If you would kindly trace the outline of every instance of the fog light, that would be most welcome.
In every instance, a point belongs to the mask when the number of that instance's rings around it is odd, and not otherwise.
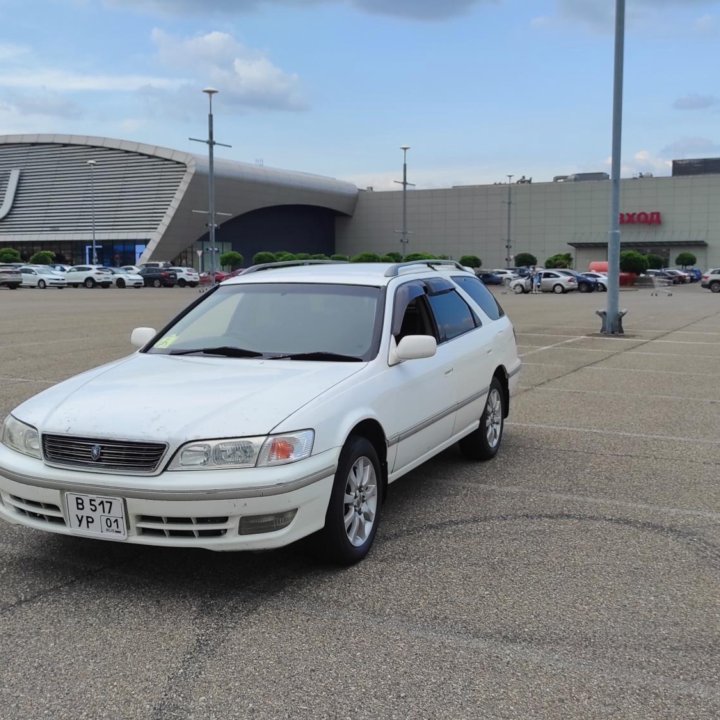
[[[280,513],[249,516],[241,517],[238,530],[240,535],[247,535],[265,533],[271,532],[283,529],[291,523],[297,513],[297,509]]]

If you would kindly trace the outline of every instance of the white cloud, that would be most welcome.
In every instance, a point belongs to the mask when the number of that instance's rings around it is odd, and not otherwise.
[[[285,110],[302,110],[308,106],[302,92],[298,75],[284,72],[260,52],[244,46],[227,33],[213,32],[187,39],[173,37],[161,30],[155,29],[152,36],[157,48],[160,61],[167,66],[192,73],[196,84],[200,87],[209,85],[222,89],[222,101],[226,104],[249,107],[261,107]]]
[[[673,103],[673,108],[683,110],[692,110],[705,109],[717,105],[720,101],[716,96],[705,96],[696,94],[692,94],[676,99]]]
[[[81,74],[59,70],[41,69],[36,70],[16,71],[5,73],[0,73],[0,86],[20,88],[52,88],[56,91],[134,91],[142,88],[153,87],[164,89],[171,89],[182,84],[182,80],[139,75],[103,75]]]

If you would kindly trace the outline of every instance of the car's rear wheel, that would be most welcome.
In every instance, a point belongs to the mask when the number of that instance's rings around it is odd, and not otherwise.
[[[718,281],[714,281],[709,284],[709,288],[711,292],[716,293],[720,292],[720,282]]]
[[[154,279],[152,282],[152,286],[156,288],[162,287],[161,286],[161,281],[158,279]]]
[[[38,282],[37,287],[40,289],[45,289],[46,287],[46,283],[44,280],[40,279]]]
[[[354,564],[366,556],[373,542],[380,520],[382,481],[380,462],[375,448],[369,440],[360,436],[350,436],[341,452],[325,520],[325,526],[321,534],[323,542],[323,551],[332,561],[346,565]]]
[[[578,288],[579,292],[583,293],[588,292],[591,290],[591,286],[588,284],[582,283],[578,283]]]
[[[488,460],[494,458],[500,447],[504,428],[505,406],[505,393],[498,379],[494,377],[490,386],[484,410],[480,419],[479,427],[474,431],[460,440],[459,445],[462,454],[469,459],[476,460]]]
[[[116,284],[118,288],[122,288],[121,289],[126,287],[126,284],[124,280],[125,279],[119,278]]]
[[[92,278],[86,278],[83,284],[87,288],[91,288],[95,287],[96,283]]]
[[[560,284],[559,283],[553,286],[553,292],[557,294],[561,294],[565,292],[565,288]]]

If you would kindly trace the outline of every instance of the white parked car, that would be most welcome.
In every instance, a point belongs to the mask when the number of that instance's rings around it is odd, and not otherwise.
[[[78,287],[82,285],[88,288],[99,286],[106,288],[110,287],[113,283],[113,276],[109,269],[105,267],[97,265],[77,265],[69,268],[65,275],[67,283],[73,287]]]
[[[121,269],[125,270],[134,274],[135,274],[139,273],[140,267],[135,265],[124,265],[126,266],[121,266],[120,270]]]
[[[108,268],[113,277],[112,282],[113,286],[120,288],[132,287],[133,288],[139,288],[144,287],[144,281],[143,277],[136,273],[131,272],[123,268],[113,267]]]
[[[556,270],[543,270],[535,273],[534,278],[537,287],[537,278],[540,277],[540,284],[539,288],[541,292],[552,292],[561,294],[578,288],[577,280],[572,275],[565,275]],[[530,277],[525,277],[512,280],[509,287],[515,294],[529,293],[532,289]]]
[[[602,291],[607,291],[608,283],[608,278],[607,274],[591,271],[587,271],[581,273],[581,274],[594,279],[597,280],[598,285],[598,289]]]
[[[457,441],[468,460],[489,460],[497,454],[520,367],[512,323],[480,280],[450,260],[392,264],[321,263],[250,270],[215,287],[158,333],[152,328],[136,328],[131,336],[138,352],[65,381],[20,404],[4,420],[0,450],[0,518],[41,530],[128,543],[221,550],[261,549],[282,546],[319,531],[322,548],[337,562],[348,564],[363,559],[373,543],[388,485]]]
[[[43,289],[48,287],[65,288],[67,283],[64,273],[52,270],[49,266],[43,266],[29,265],[19,267],[22,277],[22,287],[29,287]]]
[[[190,286],[191,287],[196,287],[199,285],[200,281],[199,273],[195,269],[186,267],[175,267],[174,266],[166,269],[176,273],[177,279],[177,285],[180,287]]]
[[[518,273],[512,270],[508,269],[494,269],[489,272],[494,273],[502,278],[504,282],[511,281],[520,277]]]

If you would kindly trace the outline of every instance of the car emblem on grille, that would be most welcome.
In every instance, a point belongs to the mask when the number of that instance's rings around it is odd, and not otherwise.
[[[101,455],[102,449],[101,445],[96,444],[91,447],[91,457],[93,461],[98,461]]]

